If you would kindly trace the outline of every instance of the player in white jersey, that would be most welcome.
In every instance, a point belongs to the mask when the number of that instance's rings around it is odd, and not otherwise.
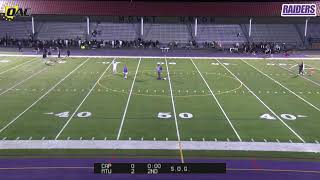
[[[116,74],[117,72],[117,67],[118,63],[119,63],[121,62],[116,62],[115,59],[112,63],[113,69],[113,74]]]

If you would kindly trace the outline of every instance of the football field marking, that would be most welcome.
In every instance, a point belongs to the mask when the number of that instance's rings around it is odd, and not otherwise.
[[[21,66],[23,66],[23,65],[28,63],[36,59],[37,58],[32,58],[32,59],[23,63],[17,65],[2,72],[0,72],[0,75],[12,70],[16,69]],[[34,62],[36,62],[35,60]]]
[[[298,74],[298,76],[308,81],[309,81],[318,86],[320,86],[320,84],[302,75]],[[281,68],[289,72],[294,73],[292,70],[285,68],[281,66],[278,66]]]
[[[180,154],[181,162],[184,163],[184,157],[183,155],[181,142],[179,128],[177,120],[177,118],[175,104],[173,96],[172,86],[171,81],[169,69],[168,64],[166,57],[165,56],[165,61],[167,72],[168,79],[170,92],[171,99],[173,110],[175,122],[176,129],[178,141],[179,148]]]
[[[202,75],[200,71],[196,65],[190,57],[190,59],[191,61],[193,65],[194,65],[198,72],[201,77],[209,90],[212,96],[218,105],[220,109],[230,125],[237,137],[238,137],[239,141],[243,141],[242,140],[238,133],[234,127],[226,113],[218,100],[212,91],[210,87],[205,79]]]
[[[120,138],[120,134],[121,136],[122,129],[126,115],[128,107],[131,97],[132,93],[136,78],[142,58],[140,58],[138,62],[138,63],[134,77],[130,90],[128,97],[128,98],[123,114],[121,122],[118,133],[117,138],[118,141]]]
[[[18,86],[26,81],[39,74],[45,70],[47,69],[47,67],[33,74],[27,78],[12,86],[6,90],[0,93],[0,96],[4,94],[14,88]]]
[[[76,109],[64,125],[57,135],[56,134],[55,140],[57,140],[63,131],[67,126],[70,122],[74,116],[78,111],[82,105],[91,93],[96,86],[100,80],[104,75],[110,67],[113,64],[111,63],[110,63],[103,73],[102,73],[98,79],[94,84],[86,95],[80,103]],[[113,59],[113,60],[114,61],[116,58]]]
[[[273,81],[277,84],[279,85],[294,95],[309,105],[319,111],[320,111],[320,109],[311,103],[300,96],[285,86],[283,85],[279,82],[268,75],[264,73],[260,70],[255,67],[244,60],[242,58],[241,61],[242,61],[253,68],[257,71],[259,72]]]
[[[233,76],[240,82],[241,82],[246,89],[260,102],[271,112],[274,116],[286,126],[289,130],[303,142],[305,143],[304,139],[297,133],[288,125],[277,115],[274,111],[259,98],[249,87],[245,84],[233,73],[223,64],[217,59],[216,59],[218,62],[219,63]]]
[[[87,58],[87,60],[86,60],[79,65],[63,78],[52,87],[44,94],[40,97],[28,107],[22,112],[12,120],[5,126],[1,129],[0,128],[0,133],[2,132],[13,123],[26,112],[41,100],[48,94],[56,87],[67,78],[83,65],[91,58]]]

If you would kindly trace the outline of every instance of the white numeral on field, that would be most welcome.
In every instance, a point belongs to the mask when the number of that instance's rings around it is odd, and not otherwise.
[[[193,117],[194,116],[190,113],[186,112],[182,113],[181,114],[180,112],[179,117],[185,119],[189,119]]]
[[[283,119],[290,120],[296,120],[297,119],[296,116],[289,114],[282,114],[280,115]]]
[[[169,112],[159,112],[158,114],[158,118],[165,119],[171,118],[171,113]]]
[[[91,116],[91,112],[80,112],[76,115],[79,117],[87,117]]]
[[[266,113],[260,116],[261,119],[273,120],[277,120],[276,119],[275,117],[270,115],[271,114]]]
[[[52,112],[48,113],[43,113],[45,114],[52,115],[62,118],[66,118],[70,116],[70,112],[68,111],[64,112],[56,113],[56,114]],[[91,116],[93,114],[90,112],[79,112],[78,114],[77,112],[77,117],[84,118]]]
[[[172,117],[171,112],[159,112],[157,117],[161,119],[168,119]],[[180,113],[179,116],[180,118],[184,119],[188,119],[193,118],[193,114],[186,112],[182,112],[184,113]]]
[[[69,112],[63,112],[55,114],[55,116],[56,116],[64,118],[69,117]]]
[[[296,120],[297,118],[297,117],[299,118],[303,118],[308,116],[301,115],[297,115],[297,116],[290,114],[282,114],[279,116],[285,120]],[[264,114],[259,117],[262,119],[272,120],[276,120],[276,117],[273,116],[267,113]]]

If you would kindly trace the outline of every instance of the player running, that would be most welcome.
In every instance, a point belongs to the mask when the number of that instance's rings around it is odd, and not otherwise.
[[[304,75],[305,73],[305,66],[303,60],[301,64],[299,64],[299,73],[300,75]]]
[[[126,65],[124,65],[123,71],[124,79],[127,79],[128,69]]]

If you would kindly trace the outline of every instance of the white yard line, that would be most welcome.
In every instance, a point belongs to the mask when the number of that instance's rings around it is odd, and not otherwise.
[[[84,61],[84,62],[79,65],[67,75],[63,78],[57,83],[52,87],[44,94],[40,97],[28,107],[22,112],[12,120],[5,126],[1,129],[0,130],[0,134],[3,131],[13,123],[21,116],[31,108],[38,102],[41,100],[48,94],[56,87],[67,78],[74,72],[87,62],[90,58],[88,58],[88,59]]]
[[[110,67],[113,64],[111,63],[110,62],[108,66],[101,75],[94,84],[86,95],[80,103],[76,109],[64,125],[57,135],[56,134],[55,140],[57,140],[61,134],[70,122],[74,116],[77,112],[88,97],[96,86],[101,79]],[[113,61],[115,60],[114,58]]]
[[[274,79],[268,75],[264,73],[260,70],[255,67],[242,59],[240,60],[242,61],[253,68],[257,71],[259,72],[273,81],[288,91],[303,101],[312,107],[319,111],[320,111],[320,109],[300,96],[294,92],[290,90],[290,89],[283,85],[279,82]]]
[[[179,142],[181,141],[180,136],[179,128],[177,120],[176,111],[174,99],[173,95],[172,88],[171,80],[168,66],[167,59],[165,58],[166,67],[167,71],[168,81],[169,83],[170,93],[172,104],[173,111],[174,115],[176,130],[177,136]]]
[[[23,65],[28,63],[36,59],[37,58],[34,58],[30,60],[23,63],[17,65],[2,72],[0,72],[0,75],[12,70],[16,69],[21,66],[23,66]],[[35,60],[34,62],[36,62]]]
[[[210,87],[205,79],[202,75],[200,71],[196,65],[190,57],[190,59],[191,61],[197,70],[203,80],[210,92],[212,96],[218,105],[220,109],[224,115],[230,125],[237,137],[238,137],[239,141],[243,141],[242,140],[238,133],[234,127],[226,113],[218,100],[212,91]]]
[[[305,143],[304,139],[297,133],[288,125],[277,115],[274,111],[259,98],[249,87],[245,84],[233,73],[222,63],[217,59],[216,59],[227,71],[243,85],[252,95],[268,109],[272,114],[286,126],[289,130],[303,142]]]
[[[177,120],[175,104],[173,94],[171,81],[169,69],[166,57],[165,56],[165,60],[167,72],[168,79],[170,91],[170,93],[173,109],[174,116],[176,129],[178,141],[179,152],[180,154],[181,163],[184,163],[183,148],[182,143],[181,145],[181,140],[180,135],[179,128]]]
[[[44,68],[41,70],[33,74],[27,78],[12,86],[6,90],[0,93],[0,96],[4,94],[14,88],[20,85],[26,81],[39,74],[45,70],[48,69],[46,68],[48,67]]]
[[[71,140],[0,140],[0,149],[69,149],[122,149],[126,150],[133,149],[135,150],[140,149],[165,150],[179,150],[179,147],[177,145],[178,141],[163,141],[143,140],[145,141],[137,140]],[[183,146],[185,150],[225,150],[232,151],[230,150],[245,151],[262,151],[285,152],[307,152],[320,153],[320,144],[314,143],[301,143],[279,142],[245,142],[205,141],[179,141]]]
[[[122,129],[126,115],[128,106],[131,98],[132,92],[136,78],[139,68],[140,64],[142,58],[140,58],[138,63],[134,77],[130,90],[128,97],[127,104],[126,102],[125,110],[124,110],[120,126],[117,137],[117,140],[119,140],[122,130]]]

